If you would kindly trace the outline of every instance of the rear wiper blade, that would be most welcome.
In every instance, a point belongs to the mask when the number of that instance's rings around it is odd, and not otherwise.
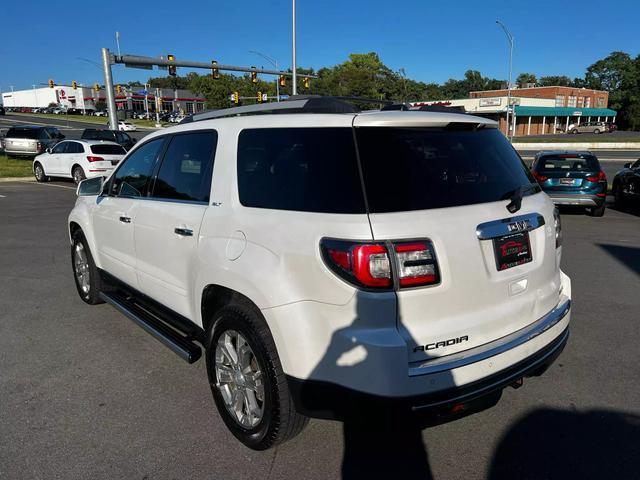
[[[536,186],[532,184],[523,185],[504,194],[501,198],[501,200],[511,199],[510,203],[506,207],[510,213],[514,213],[520,210],[522,201],[524,194],[534,190]]]

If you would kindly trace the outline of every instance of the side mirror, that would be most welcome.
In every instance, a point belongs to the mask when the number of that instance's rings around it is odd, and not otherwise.
[[[103,177],[93,177],[95,178],[85,179],[79,183],[76,192],[78,196],[93,196],[101,194],[103,185],[104,179]]]
[[[633,163],[629,162],[627,163],[626,163],[622,166],[625,168],[630,168],[632,164]]]
[[[46,153],[50,154],[52,153],[52,149],[50,148],[46,148]]]

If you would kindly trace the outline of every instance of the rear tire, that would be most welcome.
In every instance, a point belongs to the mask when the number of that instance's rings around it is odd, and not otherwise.
[[[48,182],[50,179],[50,177],[46,175],[42,166],[39,162],[36,162],[35,166],[34,167],[34,175],[36,179],[36,181],[41,183],[44,182]]]
[[[72,171],[72,175],[74,182],[75,182],[77,186],[82,180],[86,179],[86,176],[84,170],[79,166],[75,166]]]
[[[298,435],[308,423],[308,419],[296,411],[272,336],[263,318],[253,307],[233,303],[216,311],[207,335],[206,344],[206,363],[209,380],[216,406],[227,427],[239,441],[253,450],[263,450],[273,447]],[[237,362],[229,361],[234,356],[228,354],[231,350],[245,353],[235,356]]]
[[[578,132],[578,130],[577,129],[573,129],[569,132],[572,134],[577,134]]]
[[[605,212],[606,206],[604,203],[600,206],[598,207],[594,207],[590,209],[589,210],[589,215],[595,217],[602,217]]]
[[[77,230],[73,235],[72,239],[71,256],[72,265],[76,287],[80,298],[86,303],[93,305],[103,303],[99,296],[102,286],[100,274],[96,266],[94,261],[86,239],[81,230]]]

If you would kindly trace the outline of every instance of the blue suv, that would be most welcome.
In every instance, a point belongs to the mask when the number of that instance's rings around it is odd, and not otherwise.
[[[600,217],[604,215],[606,204],[607,179],[596,156],[587,151],[543,151],[536,154],[532,167],[532,173],[542,188],[549,196],[556,205],[570,205],[586,207],[591,216]]]

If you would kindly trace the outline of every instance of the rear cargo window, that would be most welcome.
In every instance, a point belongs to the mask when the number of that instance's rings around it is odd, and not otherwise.
[[[92,153],[96,154],[111,155],[126,155],[126,150],[122,147],[118,145],[92,145],[91,148]]]
[[[14,128],[10,128],[6,134],[4,138],[11,138],[34,139],[38,139],[38,135],[39,131],[38,129]]]
[[[108,140],[113,141],[115,140],[114,132],[107,130],[86,129],[82,135],[82,139]]]
[[[450,207],[491,202],[507,198],[514,190],[524,185],[531,185],[535,181],[518,155],[500,132],[493,128],[474,130],[438,128],[412,128],[360,127],[355,130],[361,159],[366,193],[371,213],[407,211]]]
[[[582,154],[562,154],[560,155],[546,155],[539,158],[536,164],[535,170],[542,172],[576,171],[584,170],[587,171],[600,171],[600,166],[596,157],[592,155]]]
[[[240,201],[244,206],[262,208],[332,213],[365,213],[365,209],[351,128],[272,128],[268,129],[247,129],[240,132],[238,148],[238,184]]]

